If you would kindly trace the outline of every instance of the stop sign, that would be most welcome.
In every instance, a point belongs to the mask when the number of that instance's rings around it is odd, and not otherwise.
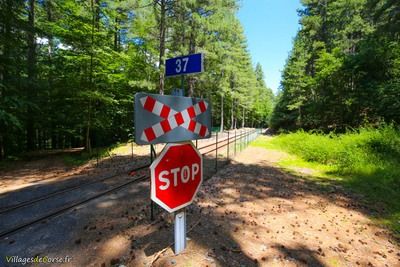
[[[151,199],[169,212],[173,212],[186,206],[191,204],[202,182],[203,177],[202,168],[202,156],[192,143],[185,143],[183,144],[167,144],[157,159],[150,165],[151,175]]]

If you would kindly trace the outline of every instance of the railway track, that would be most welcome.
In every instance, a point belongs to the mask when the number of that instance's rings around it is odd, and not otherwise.
[[[65,187],[59,190],[54,191],[48,194],[32,199],[21,202],[17,204],[8,206],[9,207],[4,207],[0,209],[0,215],[13,211],[20,208],[28,206],[64,193],[85,187],[86,186],[91,185],[109,180],[118,176],[125,173],[116,173],[98,180],[94,180],[83,183],[69,187]],[[228,138],[218,141],[218,144],[223,143],[229,140],[229,144],[231,144],[238,140],[242,138],[247,134],[243,133],[236,136],[236,139]],[[136,167],[129,170],[129,173],[141,170],[146,168],[150,166],[150,164],[144,164],[146,165]],[[217,148],[214,148],[206,152],[202,153],[203,155],[211,153],[217,149],[222,148],[228,145],[228,143],[222,145]],[[197,149],[202,150],[216,145],[216,143],[212,143],[199,148]],[[251,135],[251,133],[246,133]]]
[[[31,226],[45,220],[62,214],[78,206],[99,198],[106,195],[117,191],[125,187],[138,182],[143,181],[149,177],[148,175],[143,175],[123,183],[95,194],[82,200],[82,199],[66,205],[40,216],[26,222],[23,222],[0,232],[0,238],[5,237]],[[0,215],[5,215],[21,208],[27,207],[48,199],[52,198],[61,194],[73,191],[97,183],[103,182],[121,175],[121,173],[117,174],[114,174],[98,180],[86,182],[86,183],[65,188],[37,198],[19,203],[15,205],[0,210]],[[209,144],[197,149],[202,150],[212,147],[213,148],[200,154],[205,155],[222,148],[228,146],[233,143],[236,144],[237,141],[256,133],[256,130],[247,132],[236,135],[232,138],[226,138],[222,140],[218,140],[214,143]],[[151,164],[148,164],[131,169],[129,173],[147,168]]]
[[[141,176],[112,188],[101,192],[93,196],[87,198],[83,200],[78,201],[72,204],[66,205],[56,210],[46,214],[27,222],[19,224],[10,229],[0,232],[0,239],[14,233],[25,228],[45,220],[56,216],[66,212],[80,205],[84,204],[88,202],[119,190],[129,185],[137,182],[142,181],[147,178],[146,174]]]
[[[116,177],[117,176],[121,175],[121,173],[117,173],[103,178],[98,180],[94,180],[83,183],[73,186],[64,188],[34,199],[29,200],[18,203],[18,204],[6,207],[0,210],[0,215],[13,211],[19,208],[25,207],[50,198],[64,193],[90,185],[91,185],[109,180]],[[138,171],[148,167],[150,165],[148,164],[143,166],[142,166],[132,169],[131,172],[134,171]]]

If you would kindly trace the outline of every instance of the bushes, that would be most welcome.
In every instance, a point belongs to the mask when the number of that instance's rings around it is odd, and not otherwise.
[[[300,131],[289,134],[283,134],[272,140],[273,143],[282,149],[299,156],[304,159],[303,160],[336,166],[339,173],[351,173],[355,171],[370,170],[377,170],[395,167],[400,168],[400,131],[390,124],[376,129],[370,128],[362,128],[356,131],[350,131],[345,134],[339,135],[332,134],[326,135],[321,133]]]

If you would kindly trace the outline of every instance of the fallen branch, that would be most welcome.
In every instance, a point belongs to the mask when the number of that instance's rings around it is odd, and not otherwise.
[[[161,255],[171,247],[174,245],[174,242],[171,243],[165,248],[158,252],[153,258],[149,265],[149,266],[153,266],[156,261],[158,260]],[[199,220],[194,223],[186,233],[187,234],[191,232],[194,228],[196,226],[200,223],[201,219],[201,217]]]

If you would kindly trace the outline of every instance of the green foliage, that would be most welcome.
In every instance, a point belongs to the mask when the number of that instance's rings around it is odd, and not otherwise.
[[[213,105],[215,125],[221,124],[225,117],[225,128],[243,125],[250,126],[265,124],[272,110],[272,92],[263,84],[261,67],[254,68],[246,45],[244,33],[236,14],[238,6],[237,1],[206,0],[202,1],[140,0],[111,1],[107,0],[76,1],[70,0],[16,1],[0,1],[0,159],[29,150],[53,149],[84,146],[90,155],[92,147],[104,146],[128,139],[133,130],[133,98],[136,92],[167,93],[180,86],[180,77],[165,79],[165,90],[161,90],[164,68],[162,62],[169,57],[198,52],[205,53],[205,72],[199,75],[186,77],[185,88],[194,96],[207,98]],[[161,38],[161,29],[165,30],[165,37]],[[244,117],[242,106],[247,109]]]
[[[290,130],[302,128],[307,130],[312,129],[319,129],[325,132],[332,131],[342,132],[349,127],[358,127],[366,123],[378,124],[382,121],[400,123],[399,111],[400,107],[399,100],[400,88],[399,84],[400,74],[399,69],[400,55],[398,27],[400,19],[396,11],[400,9],[400,1],[372,0],[336,0],[332,1],[310,0],[303,0],[304,9],[299,11],[301,27],[294,41],[293,48],[290,54],[283,72],[280,96],[271,118],[271,124],[273,128]]]
[[[369,128],[361,128],[356,131],[349,131],[345,134],[336,135],[332,133],[328,135],[318,132],[306,132],[301,130],[291,134],[283,134],[276,138],[272,142],[291,153],[298,155],[308,161],[312,161],[324,164],[335,165],[341,173],[351,172],[362,168],[371,164],[376,165],[377,169],[396,164],[400,164],[400,131],[393,126],[383,126],[377,129]]]

